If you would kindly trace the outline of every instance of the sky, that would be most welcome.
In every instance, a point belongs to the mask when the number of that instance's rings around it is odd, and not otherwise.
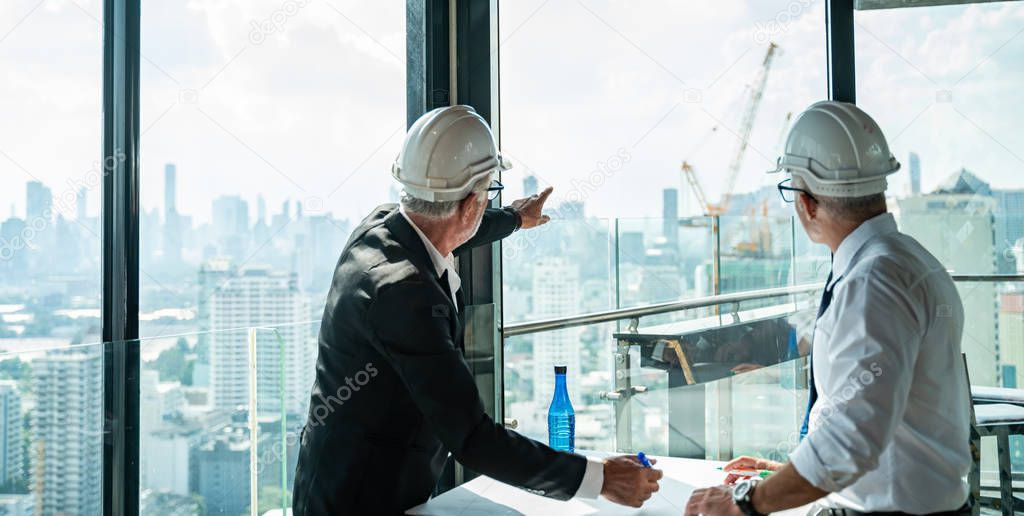
[[[774,164],[788,117],[826,96],[823,0],[728,1],[518,0],[502,2],[500,13],[501,146],[516,166],[504,176],[510,196],[518,196],[523,175],[532,174],[555,189],[555,200],[585,200],[589,215],[604,217],[659,217],[662,188],[683,188],[683,212],[701,212],[678,173],[683,158],[691,162],[711,200],[719,198],[736,151],[741,118],[770,40],[779,45],[736,183],[736,191],[749,191],[778,181],[762,173]],[[356,220],[388,198],[390,164],[400,149],[405,125],[405,13],[400,0],[144,0],[142,25],[141,130],[142,204],[145,209],[163,209],[163,165],[172,161],[178,168],[178,209],[201,222],[209,220],[211,200],[220,195],[242,195],[255,218],[256,197],[262,194],[272,215],[286,198],[304,202],[308,212],[324,211]],[[1024,188],[1024,135],[1017,128],[1024,106],[1013,93],[1024,81],[1024,4],[1007,3],[862,12],[856,14],[858,103],[879,121],[898,160],[915,150],[921,157],[925,191],[964,165],[998,188]],[[34,178],[49,184],[57,198],[77,189],[95,168],[101,148],[101,0],[8,0],[0,4],[0,114],[0,216],[24,214],[24,182]],[[99,186],[89,186],[89,213],[98,214]],[[906,170],[890,181],[897,194],[906,190]]]

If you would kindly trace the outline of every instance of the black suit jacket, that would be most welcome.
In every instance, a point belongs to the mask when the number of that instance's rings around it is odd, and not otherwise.
[[[558,499],[568,499],[576,493],[586,469],[585,457],[557,451],[505,428],[485,414],[473,377],[463,355],[463,327],[456,304],[441,284],[427,252],[413,228],[393,204],[379,207],[357,227],[340,257],[327,300],[320,331],[316,378],[306,425],[303,431],[294,485],[293,514],[396,514],[428,500],[449,454],[472,471]],[[477,234],[460,251],[503,238],[515,230],[515,215],[502,210],[487,210]]]

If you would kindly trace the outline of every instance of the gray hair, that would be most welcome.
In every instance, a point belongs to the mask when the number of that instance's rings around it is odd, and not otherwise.
[[[846,222],[860,223],[886,211],[886,199],[884,193],[880,193],[857,197],[831,197],[812,193],[813,198],[826,210],[836,218]],[[793,177],[794,187],[810,190],[804,181],[798,177]]]
[[[815,196],[819,203],[837,218],[849,222],[863,222],[887,210],[885,195],[880,193],[858,197],[827,197]]]
[[[458,207],[462,200],[446,201],[429,201],[417,198],[403,192],[400,200],[401,204],[407,212],[416,214],[431,219],[446,219],[454,215]],[[487,189],[491,183],[493,174],[490,174],[478,180],[472,187],[469,195],[476,195],[479,201],[484,203],[487,199]]]

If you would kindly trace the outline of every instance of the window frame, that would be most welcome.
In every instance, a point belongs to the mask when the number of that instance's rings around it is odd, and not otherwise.
[[[139,190],[140,0],[103,0],[103,162],[113,164],[103,178],[102,229],[102,332],[104,345],[103,514],[139,515],[140,390],[139,309]],[[455,103],[472,105],[491,124],[500,140],[498,63],[500,58],[498,26],[498,1],[406,0],[407,76],[407,124],[430,109]],[[502,257],[500,242],[475,250],[459,264],[468,304],[493,313],[491,331],[471,331],[465,350],[489,412],[498,422],[503,420],[503,350],[501,295]],[[829,99],[855,102],[854,35],[854,0],[826,0],[827,71]],[[455,467],[448,486],[466,481],[468,474]],[[501,206],[500,194],[493,205]]]

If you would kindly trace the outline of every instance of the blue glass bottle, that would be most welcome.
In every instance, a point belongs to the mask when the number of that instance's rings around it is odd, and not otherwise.
[[[570,452],[574,452],[575,414],[568,395],[566,381],[567,366],[555,366],[555,386],[552,401],[549,408],[548,417],[549,446],[553,449]]]

